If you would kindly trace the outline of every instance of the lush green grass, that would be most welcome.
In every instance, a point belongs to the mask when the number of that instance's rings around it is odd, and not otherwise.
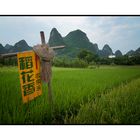
[[[74,117],[67,120],[67,123],[82,124],[140,124],[140,79],[136,79],[125,85],[123,85],[123,84],[116,88],[117,87],[114,88],[109,92],[105,94],[102,94],[100,98],[95,98],[97,99],[93,101],[88,103],[80,108],[80,110],[77,116]]]
[[[113,88],[118,86],[123,83],[123,84],[135,79],[136,78],[140,77],[140,73],[139,66],[133,67],[105,67],[105,66],[98,69],[81,69],[59,68],[53,68],[52,91],[53,89],[53,104],[51,105],[48,104],[47,95],[47,85],[43,84],[43,94],[39,97],[27,104],[22,103],[20,87],[18,71],[16,67],[6,67],[0,68],[0,124],[60,124],[69,123],[70,119],[78,114],[81,107],[85,106],[85,104],[89,103],[98,98],[103,94],[105,94]]]

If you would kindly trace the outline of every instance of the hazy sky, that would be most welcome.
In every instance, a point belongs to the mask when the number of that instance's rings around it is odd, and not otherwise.
[[[15,16],[7,17],[1,16],[0,19],[0,42],[3,45],[9,44],[13,45],[17,42],[22,39],[25,39],[27,43],[31,46],[35,45],[40,43],[40,32],[42,29],[45,33],[46,39],[47,42],[51,30],[54,26],[64,38],[69,32],[74,30],[79,29],[86,33],[90,41],[98,44],[99,49],[103,48],[104,44],[108,44],[113,50],[113,52],[119,49],[120,50],[124,53],[132,49],[134,50],[140,47],[140,16],[79,16],[81,17],[75,16],[38,16],[32,17],[34,16],[23,16],[13,17]]]

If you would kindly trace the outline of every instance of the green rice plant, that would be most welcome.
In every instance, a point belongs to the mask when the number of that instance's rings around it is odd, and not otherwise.
[[[96,98],[95,100],[88,103],[81,107],[77,116],[74,116],[69,119],[67,119],[65,123],[84,124],[139,124],[140,122],[140,79],[136,79],[127,84],[122,84],[118,87],[115,87],[110,91],[105,94],[101,95],[101,97],[100,98]]]
[[[106,66],[101,67],[97,69],[93,69],[61,68],[57,68],[53,67],[52,87],[53,97],[53,102],[51,106],[48,102],[47,84],[43,84],[43,94],[27,104],[23,104],[21,94],[20,83],[18,71],[17,67],[4,67],[0,68],[0,124],[62,124],[67,123],[66,119],[67,120],[74,116],[78,114],[80,109],[88,103],[93,101],[100,97],[104,94],[108,93],[112,88],[117,87],[121,84],[127,83],[132,80],[140,77],[139,66],[128,67],[118,66],[112,66],[114,67]]]

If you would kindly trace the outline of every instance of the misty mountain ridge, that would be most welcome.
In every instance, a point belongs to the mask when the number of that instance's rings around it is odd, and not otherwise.
[[[140,46],[139,48],[134,51],[135,50],[131,50],[126,53],[126,55],[131,56],[140,56]]]
[[[114,55],[117,57],[118,57],[122,56],[122,52],[119,50],[117,50],[114,54],[111,48],[108,44],[105,44],[101,50],[98,47],[98,45],[99,44],[90,42],[89,38],[87,37],[86,33],[85,33],[79,29],[72,31],[69,33],[64,37],[63,38],[59,32],[58,32],[56,28],[53,28],[50,33],[50,37],[49,38],[48,43],[50,47],[52,46],[56,46],[65,45],[65,48],[56,50],[57,56],[63,56],[76,57],[80,50],[85,49],[86,49],[94,53],[95,54],[99,55],[99,56],[104,58],[109,56],[110,55]],[[11,46],[13,45],[6,44],[5,47],[0,44],[0,54],[5,53],[20,52],[25,51],[32,50],[32,47],[29,46],[25,40],[20,40],[19,42],[15,43],[15,45]],[[140,55],[140,48],[138,48],[136,51],[131,50],[125,55]]]
[[[114,55],[112,50],[108,44],[105,44],[103,48],[101,49],[103,50],[99,50],[98,55],[101,57],[108,57],[110,55]]]
[[[4,48],[2,44],[0,44],[0,54],[7,53],[7,51],[5,47]]]
[[[20,52],[25,51],[32,50],[32,47],[29,46],[25,40],[20,40],[19,42],[15,43],[15,45],[14,46],[10,48],[9,52]]]
[[[118,51],[115,51],[115,56],[117,57],[121,57],[122,56],[122,52],[120,50],[116,50]]]
[[[56,46],[65,45],[64,41],[61,35],[57,30],[56,28],[53,28],[50,33],[50,37],[48,42],[49,46]]]
[[[6,44],[5,47],[5,48],[8,52],[13,46],[8,44]]]
[[[32,47],[29,46],[25,40],[20,40],[19,42],[15,43],[15,45],[14,46],[7,44],[6,43],[5,47],[0,44],[0,54],[7,53],[21,52],[25,51],[32,50]]]

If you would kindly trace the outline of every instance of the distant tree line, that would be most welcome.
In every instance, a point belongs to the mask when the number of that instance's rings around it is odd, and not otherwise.
[[[101,65],[139,65],[140,63],[140,55],[132,56],[125,55],[123,56],[112,58],[103,58],[98,56],[98,55],[91,52],[83,49],[78,53],[76,58],[71,58],[66,56],[56,57],[53,59],[52,64],[53,66],[60,67],[72,67],[85,68],[89,66],[95,66],[99,67]],[[17,58],[15,57],[11,57],[7,58],[0,58],[0,66],[7,65],[7,66],[11,65],[13,66],[17,66]]]
[[[69,67],[74,68],[75,67],[80,68],[84,68],[88,66],[88,63],[85,61],[81,59],[77,58],[70,58],[65,56],[63,57],[55,57],[53,60],[52,65],[58,67]]]
[[[136,55],[132,56],[124,55],[119,57],[111,58],[106,57],[102,58],[104,57],[99,57],[98,55],[91,52],[87,50],[81,50],[78,55],[77,55],[80,60],[83,60],[87,62],[89,66],[90,65],[92,64],[109,65],[114,65],[112,64],[117,65],[139,65],[140,63],[140,55]]]
[[[112,58],[113,63],[117,65],[139,65],[140,63],[140,55],[133,56],[129,56],[125,55],[121,57],[117,57],[113,59]]]
[[[0,57],[0,66],[5,66],[3,65],[8,66],[17,66],[17,57],[12,57],[4,58]]]

